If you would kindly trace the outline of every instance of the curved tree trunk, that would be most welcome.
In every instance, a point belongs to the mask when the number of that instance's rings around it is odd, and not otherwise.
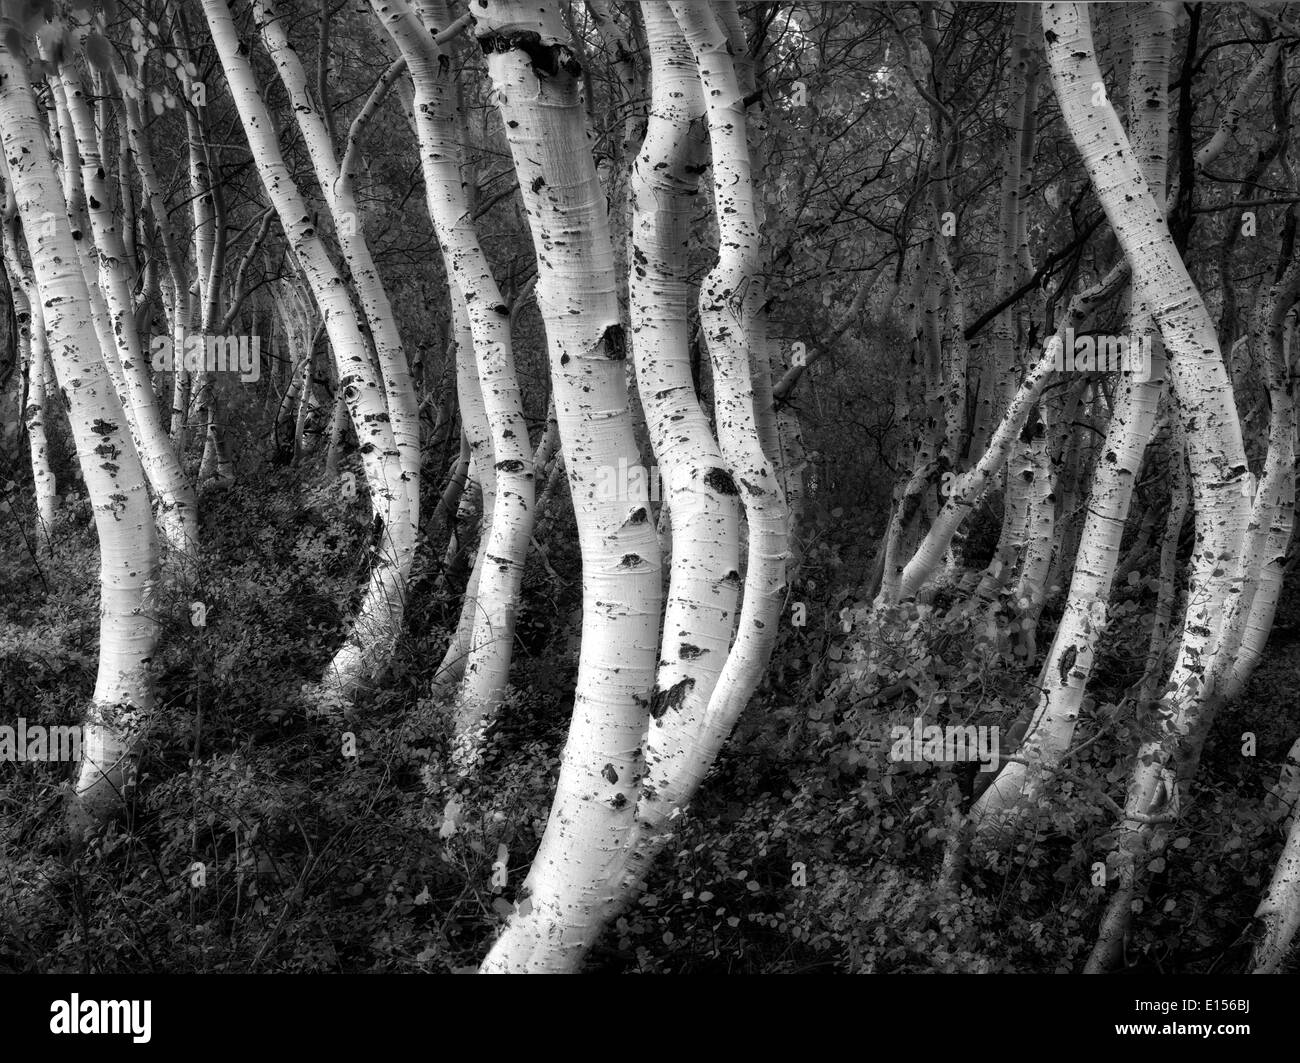
[[[111,333],[117,349],[104,355],[118,358],[142,461],[159,506],[159,526],[168,545],[184,559],[192,561],[199,545],[197,502],[193,485],[188,482],[162,423],[135,321],[135,306],[125,244],[112,205],[93,120],[78,77],[64,66],[59,70],[71,126],[75,134],[98,268],[97,276],[106,305]]]
[[[363,215],[354,194],[352,174],[342,172],[326,115],[321,113],[308,89],[305,70],[289,40],[278,0],[254,0],[254,18],[287,91],[291,106],[334,226],[338,241],[360,304],[378,363],[402,474],[402,487],[406,494],[406,522],[387,528],[400,567],[409,572],[418,527],[420,458],[419,425],[414,385],[391,305],[366,239]]]
[[[321,692],[328,702],[346,699],[386,666],[401,626],[413,545],[405,533],[410,524],[410,503],[382,383],[374,369],[368,346],[346,290],[312,223],[311,216],[284,161],[273,126],[249,64],[247,48],[239,40],[226,0],[204,0],[203,6],[216,48],[260,175],[288,240],[323,314],[342,389],[356,430],[375,516],[370,581],[349,635],[326,669]]]
[[[1188,449],[1197,537],[1183,636],[1161,706],[1161,739],[1143,744],[1130,782],[1123,829],[1120,888],[1105,922],[1088,969],[1101,970],[1115,953],[1132,912],[1124,899],[1143,854],[1151,816],[1176,813],[1178,788],[1172,769],[1188,735],[1196,732],[1205,720],[1221,619],[1236,574],[1229,560],[1239,556],[1248,513],[1241,486],[1248,473],[1240,426],[1213,324],[1176,248],[1161,209],[1110,103],[1094,104],[1094,86],[1102,83],[1084,5],[1047,3],[1043,9],[1044,32],[1055,91],[1065,121],[1132,270],[1135,301],[1144,305],[1160,327],[1168,354],[1168,373]]]
[[[1093,477],[1086,516],[1065,611],[1039,678],[1039,703],[1015,762],[1008,763],[974,808],[981,832],[996,830],[1009,809],[1032,805],[1046,777],[1068,749],[1091,675],[1095,652],[1108,625],[1106,615],[1133,493],[1155,425],[1158,403],[1165,382],[1160,357],[1151,357],[1142,372],[1129,367],[1119,378],[1119,393]],[[1172,6],[1152,3],[1137,16],[1134,36],[1135,46],[1129,80],[1129,129],[1135,156],[1154,204],[1163,213],[1167,150],[1167,82],[1174,27]],[[1151,344],[1152,319],[1135,300],[1129,337]]]
[[[557,417],[570,480],[583,563],[583,625],[573,716],[548,825],[522,891],[525,898],[484,961],[483,972],[573,970],[601,927],[600,917],[635,814],[640,754],[654,678],[661,589],[659,550],[647,505],[600,497],[597,487],[603,471],[637,463],[624,371],[625,344],[613,274],[614,258],[605,203],[587,141],[580,91],[582,72],[554,8],[538,9],[519,0],[488,0],[474,15],[509,141],[538,259],[537,300],[546,328]]]
[[[626,902],[665,838],[665,826],[674,809],[688,802],[700,769],[690,763],[709,754],[700,744],[711,701],[726,662],[739,598],[738,499],[734,480],[695,391],[690,362],[688,252],[699,177],[707,146],[699,129],[706,110],[696,60],[667,3],[657,2],[642,5],[652,63],[652,99],[647,131],[634,168],[631,185],[632,225],[629,260],[635,264],[629,284],[632,341],[638,387],[672,525],[673,550],[658,669],[645,742],[646,767],[623,885],[606,918]]]
[[[159,635],[154,596],[159,567],[157,537],[142,468],[88,316],[89,296],[67,215],[67,207],[46,143],[24,57],[0,47],[0,140],[28,246],[36,288],[43,309],[51,360],[66,400],[78,456],[93,507],[100,548],[100,650],[95,692],[83,723],[82,758],[70,811],[72,828],[78,832],[102,822],[120,808],[154,703],[150,668]]]
[[[436,33],[449,22],[445,3],[420,0],[418,19],[401,0],[373,0],[404,56],[415,87],[414,108],[428,205],[454,298],[463,300],[472,339],[481,398],[491,436],[489,453],[496,481],[490,522],[485,511],[483,551],[490,561],[480,567],[471,634],[456,714],[457,743],[463,758],[478,747],[506,692],[513,649],[515,617],[534,518],[534,475],[533,458],[513,356],[509,312],[475,232],[463,169],[464,118],[459,112],[448,58],[436,44]]]

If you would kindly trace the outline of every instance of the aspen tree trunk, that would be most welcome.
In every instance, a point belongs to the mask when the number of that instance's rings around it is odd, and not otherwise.
[[[470,450],[468,441],[463,432],[460,435],[461,449],[451,466],[444,490],[434,511],[429,519],[430,539],[433,531],[450,525],[456,514],[469,477]]]
[[[915,595],[938,568],[948,550],[957,529],[981,496],[990,478],[1004,464],[1013,442],[1019,433],[1059,360],[1062,340],[1054,336],[1021,385],[1003,420],[994,433],[987,450],[973,468],[956,478],[945,503],[911,558],[903,565],[899,556],[888,557],[878,604],[883,605]]]
[[[573,715],[550,819],[523,889],[521,903],[483,963],[484,972],[573,970],[594,939],[635,814],[640,757],[654,675],[661,589],[658,545],[647,505],[599,497],[596,487],[601,470],[637,463],[624,374],[625,340],[621,329],[606,208],[589,149],[579,91],[582,74],[554,8],[538,9],[517,0],[490,1],[475,11],[478,33],[506,129],[538,257],[537,300],[546,328],[557,417],[570,480],[583,562],[583,624]]]
[[[1065,611],[1040,674],[1038,706],[1016,760],[1007,764],[974,807],[981,833],[997,829],[1007,808],[1032,804],[1048,774],[1069,747],[1092,669],[1095,652],[1106,626],[1106,605],[1111,593],[1127,512],[1144,447],[1154,423],[1158,386],[1153,390],[1125,373],[1119,384],[1121,392],[1093,479],[1087,512]]]
[[[159,565],[157,539],[143,472],[88,315],[89,297],[68,219],[66,204],[48,149],[24,59],[6,47],[0,48],[0,145],[9,164],[8,174],[23,225],[49,343],[49,352],[65,401],[82,471],[94,511],[100,547],[100,639],[99,664],[93,700],[83,721],[82,758],[70,811],[71,826],[78,832],[108,819],[121,804],[154,702],[149,668],[159,637],[154,598]],[[10,40],[22,31],[11,27]]]
[[[4,222],[0,237],[3,241],[3,256],[10,287],[16,326],[19,363],[26,383],[26,401],[19,413],[27,432],[40,541],[48,551],[51,547],[56,505],[56,480],[49,461],[48,442],[45,426],[47,389],[54,390],[55,382],[49,364],[48,346],[40,298],[29,270],[22,262],[19,249],[22,245],[21,232],[12,182],[6,182],[6,198]],[[8,173],[4,163],[0,161],[0,172]],[[19,402],[22,394],[20,381]]]
[[[128,395],[120,359],[111,356],[116,346],[103,293],[98,282],[98,273],[92,241],[86,238],[89,228],[85,190],[82,185],[75,135],[61,81],[56,77],[47,82],[51,104],[51,133],[61,156],[61,177],[68,214],[89,303],[90,316],[100,350],[105,352],[106,366],[134,442],[139,451],[139,431]],[[52,64],[53,50],[47,45],[42,46],[42,61]]]
[[[314,389],[315,344],[312,343],[295,377],[295,386],[290,389],[290,393],[295,398],[294,417],[293,458],[297,458],[311,449],[307,444],[308,426],[308,417],[316,408]]]
[[[1028,529],[1028,544],[1019,578],[1015,586],[1014,597],[1021,611],[1021,630],[1027,635],[1031,634],[1046,596],[1046,581],[1052,557],[1055,538],[1055,518],[1056,500],[1046,427],[1040,419],[1034,437],[1029,444],[1030,463],[1026,471],[1030,481],[1027,519]],[[1031,649],[1025,659],[1032,661],[1035,655]]]
[[[215,179],[211,146],[205,111],[194,107],[184,107],[191,183],[191,210],[194,227],[195,276],[188,308],[191,315],[186,327],[206,338],[217,333],[220,316],[223,275],[227,248],[223,185]],[[187,408],[193,400],[197,421],[204,435],[197,481],[202,482],[215,478],[219,484],[233,479],[233,472],[226,457],[225,434],[219,419],[219,378],[205,367],[197,376],[187,370],[181,385]],[[194,68],[190,55],[185,20],[171,20],[172,43],[179,61],[176,71],[186,92],[191,84],[187,71]]]
[[[1171,739],[1149,741],[1142,746],[1132,778],[1119,850],[1118,887],[1108,906],[1086,971],[1100,974],[1116,965],[1131,920],[1132,904],[1140,887],[1140,867],[1148,848],[1153,802],[1142,787],[1144,761],[1179,757],[1178,772],[1163,771],[1157,795],[1162,805],[1154,819],[1172,820],[1178,815],[1180,792],[1190,785],[1215,709],[1238,695],[1250,675],[1271,625],[1294,522],[1295,482],[1294,471],[1296,419],[1291,385],[1283,350],[1283,321],[1300,291],[1300,262],[1294,262],[1262,301],[1254,338],[1265,342],[1270,401],[1269,445],[1264,472],[1256,489],[1240,560],[1235,566],[1238,587],[1224,611],[1220,639],[1207,672],[1205,705],[1194,729],[1175,733],[1182,742],[1170,750]],[[1285,954],[1299,916],[1300,894],[1296,894],[1294,857],[1289,836],[1269,889],[1256,914],[1264,930],[1256,949],[1259,964],[1276,964]],[[1176,551],[1177,532],[1172,512],[1166,552]],[[1255,643],[1256,652],[1248,656],[1240,651],[1247,636]],[[1167,623],[1168,607],[1161,602],[1167,616],[1157,615],[1156,629]],[[1151,654],[1156,654],[1156,637],[1153,631]],[[1149,655],[1148,673],[1154,662]]]
[[[1289,750],[1277,783],[1270,788],[1268,799],[1274,803],[1286,840],[1269,886],[1254,916],[1256,922],[1256,940],[1250,965],[1254,974],[1279,973],[1291,952],[1296,932],[1300,927],[1300,816],[1296,813],[1300,805],[1300,739]]]
[[[1296,411],[1290,366],[1295,347],[1288,351],[1288,336],[1294,337],[1293,311],[1300,294],[1300,260],[1293,260],[1275,286],[1262,299],[1254,321],[1252,341],[1266,360],[1268,371],[1270,419],[1267,459],[1255,496],[1263,498],[1265,508],[1251,515],[1260,525],[1251,529],[1249,563],[1241,596],[1239,622],[1230,627],[1217,663],[1224,701],[1234,700],[1241,692],[1261,658],[1275,616],[1294,526],[1295,490]]]
[[[1282,583],[1282,574],[1294,527],[1296,411],[1286,346],[1286,320],[1296,296],[1300,271],[1294,261],[1284,278],[1266,302],[1255,330],[1267,342],[1271,409],[1268,458],[1257,492],[1265,498],[1267,507],[1260,515],[1261,522],[1271,509],[1267,538],[1260,545],[1261,528],[1254,528],[1253,557],[1243,590],[1245,620],[1237,629],[1236,645],[1224,645],[1221,669],[1225,701],[1237,697],[1258,662],[1272,622]],[[1292,807],[1286,841],[1267,890],[1254,916],[1260,929],[1250,964],[1255,973],[1277,973],[1292,950],[1296,930],[1300,927],[1300,829],[1294,807],[1297,796],[1295,781],[1300,775],[1289,763],[1281,782],[1283,797]],[[1295,761],[1298,742],[1287,759]]]
[[[997,831],[1008,808],[1032,806],[1046,778],[1070,746],[1092,670],[1095,653],[1107,624],[1107,611],[1133,492],[1154,427],[1163,382],[1162,357],[1153,354],[1142,369],[1125,368],[1118,382],[1119,393],[1093,478],[1086,516],[1065,611],[1040,675],[1038,705],[1016,760],[1007,764],[974,809],[980,832]],[[1154,202],[1162,211],[1166,172],[1168,66],[1174,30],[1173,9],[1160,3],[1145,6],[1135,19],[1134,48],[1129,85],[1129,124],[1134,154]],[[1151,343],[1152,321],[1136,303],[1129,335],[1144,343]]]
[[[461,412],[463,436],[469,452],[469,463],[482,494],[482,517],[476,556],[466,588],[459,620],[434,679],[432,694],[436,699],[448,695],[465,677],[473,646],[473,636],[481,614],[480,588],[485,566],[492,567],[489,555],[498,486],[497,472],[494,461],[493,436],[478,371],[467,303],[453,279],[450,286],[458,400]],[[460,730],[453,748],[453,764],[460,772],[470,769],[478,743]]]
[[[748,352],[755,430],[767,462],[774,467],[778,487],[784,492],[784,471],[781,465],[782,450],[779,425],[774,401],[768,304],[765,277],[769,271],[760,239],[752,277],[746,288],[746,299],[752,300],[755,311],[748,338]],[[752,58],[736,0],[716,0],[714,12],[726,35],[742,101],[765,87],[758,84],[758,68]],[[745,139],[750,173],[761,177],[764,166],[764,110],[760,105],[748,111],[742,103],[738,109],[745,119]],[[756,177],[751,176],[752,192],[753,232],[760,233],[764,222],[764,205]],[[787,541],[789,510],[787,505]]]
[[[352,174],[342,172],[326,118],[318,110],[307,88],[307,76],[284,27],[282,5],[274,0],[254,0],[254,17],[286,90],[334,225],[342,253],[363,311],[378,362],[407,498],[407,520],[399,527],[388,528],[399,566],[408,574],[414,553],[419,515],[419,484],[420,462],[419,427],[414,386],[393,311],[365,237],[364,219],[354,194]]]
[[[501,703],[507,687],[514,640],[515,617],[534,519],[534,464],[511,343],[510,314],[476,234],[463,169],[464,119],[458,108],[448,57],[436,44],[436,33],[450,22],[445,3],[418,0],[419,19],[402,0],[372,0],[377,15],[386,22],[406,61],[415,88],[414,107],[428,206],[454,296],[463,301],[473,344],[479,392],[491,435],[488,451],[495,479],[490,522],[486,510],[482,552],[488,560],[479,569],[473,624],[456,714],[458,743],[468,751],[477,747]]]
[[[1000,217],[1001,232],[993,289],[999,296],[1015,287],[1031,271],[1025,222],[1025,202],[1033,182],[1032,165],[1036,140],[1037,58],[1029,39],[1037,11],[1030,5],[1017,6],[1011,45],[1016,60],[1011,79],[1011,96],[1005,118],[1006,156],[1004,161]],[[1022,567],[1030,545],[1029,532],[1030,487],[1034,484],[1032,443],[1028,438],[1014,441],[1005,474],[1002,522],[997,549],[975,597],[988,602],[998,589],[1009,584]],[[1007,307],[994,319],[990,360],[996,377],[990,398],[991,420],[979,434],[979,446],[972,445],[972,453],[980,453],[991,424],[1001,417],[1013,397],[1020,368],[1016,354],[1017,308]]]
[[[189,296],[189,274],[153,162],[152,151],[138,108],[143,88],[121,61],[114,56],[113,72],[122,94],[119,110],[119,123],[140,178],[142,191],[157,229],[167,265],[172,299],[163,301],[169,320],[173,353],[183,350],[185,334],[190,319]],[[185,371],[181,368],[174,371],[171,410],[168,428],[172,447],[183,467],[183,432],[188,402]]]
[[[342,389],[356,430],[375,516],[370,581],[348,637],[327,667],[321,690],[327,701],[346,699],[386,665],[400,630],[411,557],[405,530],[410,525],[409,498],[382,385],[374,369],[368,347],[346,289],[311,222],[311,216],[284,161],[273,126],[249,64],[247,47],[239,40],[226,0],[204,0],[203,6],[213,40],[263,184],[280,220],[281,226],[323,314]]]
[[[191,191],[190,203],[193,228],[192,236],[195,270],[186,309],[189,316],[184,325],[186,336],[196,329],[202,335],[205,321],[216,313],[214,303],[219,294],[211,290],[214,266],[218,259],[218,229],[215,206],[215,194],[211,172],[207,162],[204,129],[198,117],[187,108],[185,112]],[[203,369],[196,374],[187,370],[182,384],[186,410],[184,421],[188,425],[192,405],[200,428],[204,435],[204,447],[198,473],[200,483],[210,477],[214,469],[214,458],[208,447],[208,438],[214,430],[212,402],[214,384],[210,373]]]
[[[646,782],[638,809],[638,828],[661,831],[676,809],[685,809],[762,678],[777,635],[788,554],[788,510],[778,475],[762,444],[763,431],[755,414],[754,361],[767,373],[768,353],[760,309],[765,298],[755,280],[759,262],[759,235],[742,92],[726,28],[707,5],[672,2],[670,7],[695,58],[704,98],[712,155],[715,216],[719,232],[719,259],[701,282],[699,308],[713,369],[717,430],[732,489],[739,493],[748,526],[748,552],[742,604],[736,634],[701,721],[664,743],[660,758],[648,757]],[[671,713],[671,694],[660,682],[655,697],[668,697],[665,737],[678,725],[690,725],[683,713]],[[730,578],[724,568],[711,569],[714,580]],[[680,637],[676,630],[665,626],[665,639]]]
[[[1146,706],[1156,699],[1170,647],[1170,627],[1177,590],[1178,547],[1190,500],[1185,470],[1184,443],[1175,423],[1170,435],[1168,479],[1170,483],[1170,500],[1159,556],[1157,599],[1142,677],[1137,685],[1136,704]]]
[[[1029,501],[1027,487],[1032,481],[1033,460],[1023,433],[1033,431],[1039,420],[1035,410],[1031,412],[1024,429],[1013,443],[1004,471],[1003,514],[998,545],[976,588],[973,601],[986,609],[993,604],[998,595],[1020,571],[1024,554],[1028,547]]]
[[[790,556],[787,566],[787,582],[793,583],[802,561],[802,545],[800,539],[800,526],[804,516],[807,491],[805,477],[808,461],[798,413],[791,403],[774,401],[779,445],[778,465],[788,509],[788,537]],[[769,350],[771,373],[775,377],[783,364],[781,343],[769,335]]]
[[[737,487],[696,393],[690,363],[688,255],[699,176],[706,156],[702,125],[706,107],[696,60],[667,2],[642,4],[651,62],[652,96],[646,134],[634,166],[631,184],[632,224],[629,259],[633,264],[629,285],[632,338],[638,387],[672,525],[673,550],[657,676],[645,742],[646,765],[623,890],[610,910],[623,903],[658,851],[668,815],[689,800],[698,769],[688,762],[707,753],[700,745],[711,701],[727,659],[740,591]]]
[[[1266,892],[1253,916],[1262,926],[1262,936],[1254,947],[1250,964],[1253,973],[1260,974],[1280,973],[1293,948],[1296,932],[1300,927],[1300,817],[1293,817],[1290,822],[1285,844]]]
[[[27,397],[23,415],[28,437],[37,515],[40,524],[41,540],[50,548],[56,512],[56,478],[50,463],[46,424],[48,392],[55,383],[48,353],[48,342],[43,313],[38,301],[29,304],[27,346],[29,351]],[[15,302],[20,294],[15,289]]]
[[[1213,689],[1221,702],[1236,696],[1245,685],[1272,624],[1285,556],[1290,544],[1294,517],[1296,422],[1288,359],[1285,352],[1286,320],[1300,294],[1300,257],[1292,261],[1273,285],[1261,294],[1250,337],[1267,369],[1270,417],[1267,455],[1258,485],[1251,476],[1243,490],[1251,506],[1251,519],[1244,536],[1240,558],[1235,560],[1239,588],[1224,613],[1211,671]],[[1194,756],[1205,740],[1205,726],[1189,737]],[[1248,632],[1257,645],[1253,660],[1241,652]],[[1270,590],[1259,595],[1266,584]]]
[[[1193,574],[1193,606],[1175,674],[1180,699],[1189,699],[1183,685],[1187,676],[1202,675],[1210,660],[1203,652],[1211,643],[1233,575],[1221,561],[1236,556],[1245,522],[1246,505],[1241,486],[1247,472],[1239,422],[1214,331],[1202,301],[1175,248],[1163,218],[1110,105],[1092,106],[1093,85],[1100,82],[1085,10],[1080,4],[1044,4],[1044,23],[1053,80],[1065,119],[1133,270],[1136,297],[1150,310],[1161,330],[1168,357],[1168,372],[1188,446],[1198,538],[1197,560]],[[1184,708],[1192,712],[1192,698]]]
[[[1294,258],[1270,288],[1260,293],[1249,340],[1266,366],[1270,415],[1267,456],[1257,486],[1252,475],[1242,490],[1251,505],[1251,519],[1244,536],[1240,558],[1235,562],[1237,589],[1224,612],[1209,675],[1213,700],[1203,715],[1208,718],[1219,705],[1237,696],[1249,678],[1272,623],[1282,574],[1294,524],[1296,420],[1287,344],[1288,320],[1300,295],[1300,258]],[[1186,761],[1197,762],[1209,727],[1207,718],[1188,736]],[[1242,652],[1248,636],[1255,644],[1253,655]]]
[[[1149,309],[1162,332],[1168,354],[1168,373],[1188,447],[1197,541],[1182,639],[1161,706],[1162,740],[1143,745],[1130,782],[1121,849],[1120,887],[1104,922],[1088,970],[1102,970],[1117,952],[1132,911],[1124,895],[1132,892],[1135,869],[1145,849],[1144,841],[1152,815],[1173,814],[1177,806],[1177,784],[1171,769],[1185,737],[1198,729],[1209,695],[1219,624],[1235,575],[1230,560],[1239,556],[1247,515],[1241,486],[1248,472],[1238,417],[1211,319],[1176,249],[1157,203],[1110,104],[1093,105],[1093,87],[1102,82],[1083,5],[1047,3],[1043,9],[1044,32],[1054,86],[1062,114],[1133,273],[1135,300]]]
[[[348,417],[346,402],[340,388],[335,395],[331,419],[325,466],[325,474],[330,483],[337,479],[339,463],[344,442]]]
[[[137,448],[159,507],[159,526],[165,540],[187,562],[193,561],[199,545],[197,502],[193,486],[188,482],[165,431],[146,366],[147,356],[135,324],[135,306],[126,250],[114,211],[93,122],[79,78],[63,66],[58,73],[81,164],[82,185],[86,194],[98,280],[106,306],[110,332],[116,344],[115,351],[105,350],[105,357],[117,357],[123,375],[126,398],[136,430]]]

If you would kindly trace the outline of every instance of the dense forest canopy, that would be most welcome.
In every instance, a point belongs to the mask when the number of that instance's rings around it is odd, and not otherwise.
[[[1292,117],[1300,84],[1300,5],[1280,3],[738,3],[721,0],[4,0],[0,12],[0,488],[0,971],[929,972],[1286,971],[1300,922],[1300,732],[1294,530],[1300,191]]]

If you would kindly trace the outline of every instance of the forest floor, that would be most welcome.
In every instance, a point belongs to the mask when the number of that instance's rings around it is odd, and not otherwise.
[[[535,558],[526,581],[514,691],[479,778],[452,787],[440,770],[445,709],[427,698],[429,676],[457,610],[457,595],[428,569],[412,593],[408,633],[386,680],[343,719],[323,716],[302,700],[301,687],[327,659],[356,583],[360,539],[345,508],[301,511],[287,481],[244,484],[205,503],[205,629],[194,629],[172,601],[158,657],[160,709],[129,818],[77,852],[67,847],[59,822],[71,766],[0,764],[0,971],[441,971],[472,969],[509,911],[543,829],[570,709],[575,654],[564,618],[576,604],[577,580],[557,585]],[[863,627],[839,628],[838,607],[866,609],[852,594],[823,603],[826,632],[785,630],[767,679],[637,901],[593,951],[592,966],[605,972],[1058,971],[1082,967],[1106,896],[1091,874],[1113,840],[1113,820],[1084,784],[1066,784],[1032,840],[973,862],[960,894],[943,896],[933,886],[961,789],[952,769],[886,764],[876,739],[884,712],[866,708],[890,676],[865,690],[851,674]],[[1129,971],[1239,970],[1248,946],[1241,941],[1283,841],[1264,800],[1300,727],[1294,688],[1300,668],[1300,590],[1287,588],[1263,659],[1243,697],[1223,712],[1208,743],[1191,810],[1165,837],[1126,956]],[[6,594],[0,602],[0,721],[72,722],[93,683],[97,648],[95,544],[87,513],[73,507],[64,543],[37,566],[8,520],[1,530]],[[899,638],[901,660],[969,670],[979,709],[1015,716],[1029,682],[923,613]],[[1122,796],[1126,741],[1079,764],[1082,779]],[[556,549],[549,562],[562,572],[576,571],[576,558]],[[1083,725],[1116,728],[1103,702]],[[352,732],[360,755],[341,755],[339,735]],[[1116,631],[1114,653],[1134,635]]]

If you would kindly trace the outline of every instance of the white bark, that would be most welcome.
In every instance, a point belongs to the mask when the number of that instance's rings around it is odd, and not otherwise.
[[[701,769],[692,762],[709,754],[701,741],[708,708],[727,659],[740,591],[737,488],[694,389],[690,361],[688,255],[697,186],[706,148],[700,127],[706,107],[695,59],[667,3],[655,2],[642,5],[652,63],[652,97],[646,135],[634,166],[630,190],[632,208],[629,295],[637,383],[672,525],[673,550],[658,669],[645,742],[646,766],[623,891],[614,904],[623,904],[657,851],[668,818],[689,799]]]
[[[324,317],[339,378],[356,431],[375,517],[370,581],[348,637],[327,667],[321,690],[327,700],[344,700],[386,665],[401,626],[411,553],[405,531],[410,525],[410,502],[381,381],[377,378],[366,341],[344,285],[312,224],[311,216],[284,161],[273,126],[249,64],[247,47],[239,41],[226,0],[203,0],[209,28],[263,184],[280,219],[281,226]]]
[[[595,487],[603,470],[637,463],[623,364],[624,352],[605,203],[586,138],[580,91],[581,73],[554,8],[538,9],[517,0],[490,1],[474,11],[528,214],[538,260],[537,300],[546,328],[557,416],[571,486],[583,562],[583,625],[573,716],[548,825],[521,895],[520,906],[482,965],[485,972],[573,969],[594,938],[635,813],[640,754],[653,682],[661,591],[659,552],[647,505],[600,497]]]
[[[1231,388],[1209,314],[1175,247],[1161,210],[1110,104],[1093,104],[1093,87],[1101,82],[1084,5],[1047,3],[1043,8],[1044,32],[1053,81],[1062,114],[1133,273],[1135,303],[1143,304],[1160,327],[1168,354],[1168,372],[1188,450],[1197,537],[1183,635],[1161,705],[1161,738],[1142,745],[1130,780],[1121,845],[1120,885],[1104,921],[1088,970],[1103,970],[1115,955],[1131,914],[1130,899],[1151,816],[1177,807],[1177,786],[1171,764],[1199,724],[1207,701],[1221,617],[1236,574],[1232,560],[1239,556],[1248,514],[1241,484],[1249,471]]]
[[[909,561],[904,566],[893,558],[887,559],[882,589],[877,601],[884,604],[915,595],[940,565],[959,526],[979,499],[991,476],[1002,467],[1012,445],[1057,364],[1062,341],[1054,336],[1021,385],[983,455],[973,468],[955,479],[947,500]]]
[[[113,207],[93,121],[79,78],[65,67],[59,69],[64,98],[80,161],[82,182],[87,201],[99,287],[103,294],[110,332],[117,349],[105,351],[105,357],[116,357],[120,367],[139,454],[159,505],[159,526],[167,543],[188,564],[193,564],[199,544],[197,501],[193,485],[188,481],[162,423],[135,320],[135,305],[125,246]]]
[[[443,697],[464,679],[472,652],[474,635],[480,616],[480,587],[491,541],[498,483],[494,459],[492,427],[489,423],[475,355],[473,337],[466,303],[454,281],[450,287],[458,399],[462,422],[462,430],[474,479],[482,493],[482,518],[475,560],[466,587],[459,619],[434,678],[432,693],[435,698]],[[454,744],[453,763],[460,770],[469,770],[478,744],[477,729],[460,730]]]
[[[785,584],[785,564],[788,557],[788,510],[778,474],[762,443],[764,432],[755,416],[754,364],[768,372],[767,339],[759,311],[764,297],[757,282],[759,239],[755,186],[751,172],[743,96],[725,26],[705,5],[674,2],[670,7],[695,58],[704,97],[712,155],[715,216],[719,232],[719,260],[700,283],[700,317],[713,368],[715,412],[722,455],[745,512],[748,529],[748,552],[742,605],[735,638],[702,720],[679,740],[685,748],[667,764],[648,764],[649,789],[638,812],[658,827],[688,803],[758,685],[775,643]],[[679,637],[673,629],[665,627],[666,639]],[[674,540],[679,541],[678,521],[674,517]]]
[[[466,190],[462,144],[466,134],[450,72],[450,59],[436,44],[436,32],[449,22],[445,3],[422,0],[417,5],[423,20],[416,17],[402,0],[371,0],[401,49],[415,86],[414,107],[428,205],[454,298],[463,303],[472,340],[480,395],[491,437],[488,453],[496,480],[490,522],[485,511],[485,532],[471,633],[457,710],[456,731],[461,745],[473,749],[499,707],[507,687],[514,640],[515,617],[534,518],[534,465],[511,342],[510,314],[473,227],[473,214]]]
[[[26,380],[26,402],[20,414],[27,431],[40,543],[47,549],[51,547],[56,505],[56,479],[50,464],[45,422],[47,411],[47,388],[53,391],[55,383],[49,362],[48,347],[40,298],[30,271],[22,262],[19,250],[21,239],[13,190],[6,188],[7,198],[2,236],[4,261],[9,281],[18,333],[19,360]]]
[[[1115,406],[1094,474],[1067,603],[1037,685],[1040,700],[1016,760],[1008,763],[974,808],[980,831],[998,830],[1008,809],[1032,805],[1045,779],[1069,747],[1092,672],[1094,657],[1107,623],[1106,612],[1119,559],[1121,542],[1147,442],[1153,434],[1159,398],[1163,388],[1163,358],[1154,351],[1147,370],[1140,375],[1129,369],[1121,374]],[[1135,47],[1129,80],[1130,129],[1140,173],[1158,210],[1162,212],[1166,169],[1168,68],[1174,28],[1173,10],[1168,4],[1153,4],[1141,10],[1134,33]],[[1129,336],[1150,343],[1152,320],[1136,304]]]
[[[88,317],[89,298],[63,195],[48,151],[24,57],[0,47],[0,140],[23,227],[49,339],[49,354],[64,395],[80,464],[93,507],[100,548],[100,651],[93,701],[84,718],[81,763],[70,816],[74,831],[100,823],[120,807],[154,702],[150,668],[159,635],[154,596],[158,572],[157,538],[143,471]]]
[[[392,431],[402,472],[402,487],[406,494],[406,520],[400,525],[387,528],[399,566],[409,573],[418,525],[420,456],[419,427],[414,386],[393,311],[365,236],[363,215],[354,194],[351,174],[343,174],[327,123],[308,91],[306,73],[288,38],[278,0],[255,0],[253,15],[289,96],[290,103],[333,223],[340,247],[363,312],[380,369]]]

